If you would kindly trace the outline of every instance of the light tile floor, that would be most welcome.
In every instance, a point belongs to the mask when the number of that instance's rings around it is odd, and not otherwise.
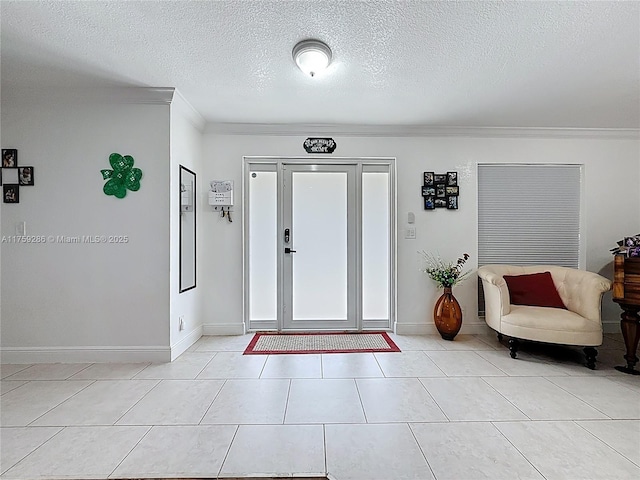
[[[97,478],[236,478],[244,476],[328,477],[337,480],[417,480],[534,479],[640,479],[640,378],[619,373],[613,367],[624,362],[621,335],[606,335],[596,372],[583,367],[580,349],[525,343],[516,361],[510,358],[506,344],[499,343],[494,336],[460,335],[451,343],[434,336],[393,336],[402,353],[269,356],[241,356],[252,335],[236,337],[203,337],[172,364],[92,364],[5,365],[1,366],[0,471],[2,479]]]

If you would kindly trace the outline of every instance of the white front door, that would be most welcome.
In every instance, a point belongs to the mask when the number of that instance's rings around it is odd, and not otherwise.
[[[337,331],[358,329],[356,309],[356,196],[355,165],[315,165],[283,164],[283,226],[281,232],[283,239],[283,330],[330,330]]]

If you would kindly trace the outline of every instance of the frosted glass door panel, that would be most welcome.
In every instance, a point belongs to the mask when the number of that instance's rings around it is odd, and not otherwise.
[[[347,172],[292,172],[292,244],[296,252],[293,257],[292,287],[293,293],[293,320],[347,320]]]
[[[258,171],[251,174],[249,181],[249,210],[250,214],[249,223],[249,280],[250,284],[249,315],[249,320],[277,320],[277,172]]]
[[[390,250],[389,173],[380,172],[363,172],[362,177],[362,309],[363,319],[388,319],[390,314],[389,304]]]

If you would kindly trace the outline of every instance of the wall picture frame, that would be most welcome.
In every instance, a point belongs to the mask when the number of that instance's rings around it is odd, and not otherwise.
[[[3,203],[19,203],[19,184],[3,184]]]
[[[426,186],[433,186],[434,184],[434,172],[424,172],[423,175],[423,185]]]
[[[431,186],[423,186],[422,189],[422,196],[434,196],[436,195],[436,191],[435,187]]]
[[[18,168],[18,149],[2,149],[2,165],[1,163],[2,168]]]
[[[435,198],[432,196],[428,196],[424,197],[424,209],[426,210],[430,210],[435,209]]]
[[[34,186],[34,166],[25,166],[23,167],[18,167],[18,181],[19,185],[24,186]]]
[[[458,184],[458,172],[454,171],[449,171],[445,173],[436,173],[431,171],[423,172],[423,185],[421,188],[421,192],[423,199],[424,210],[432,210],[442,208],[453,210],[458,210],[458,197],[460,192]]]

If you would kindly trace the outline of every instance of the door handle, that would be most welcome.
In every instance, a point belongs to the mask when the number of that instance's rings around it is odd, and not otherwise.
[[[287,247],[285,247],[285,252],[284,252],[285,254],[296,253],[296,250],[292,250],[291,248]]]

